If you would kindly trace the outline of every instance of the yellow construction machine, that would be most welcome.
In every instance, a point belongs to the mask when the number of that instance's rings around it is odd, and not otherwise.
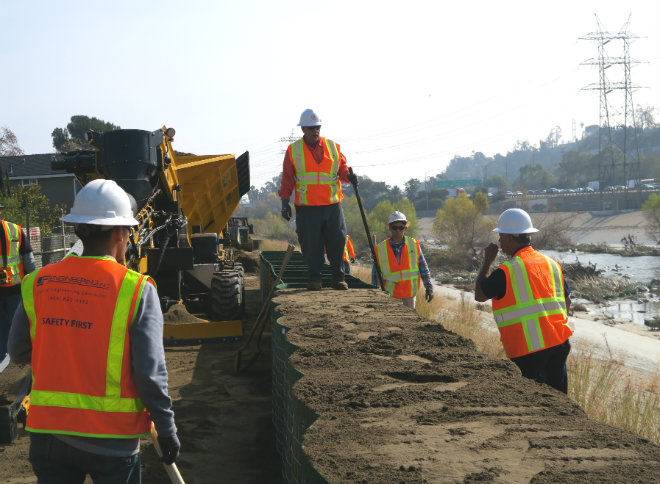
[[[62,169],[74,174],[83,185],[95,178],[113,179],[128,193],[135,205],[136,218],[141,224],[133,230],[126,256],[127,266],[141,273],[148,274],[156,281],[163,311],[179,310],[182,303],[189,314],[194,314],[196,318],[187,317],[165,325],[164,333],[166,341],[209,339],[236,339],[242,335],[241,317],[244,303],[244,270],[236,260],[236,248],[251,250],[254,244],[250,238],[251,227],[244,218],[231,218],[241,198],[250,189],[249,156],[247,152],[237,158],[232,154],[199,156],[176,153],[171,146],[176,130],[165,127],[155,131],[124,129],[102,133],[87,132],[87,140],[94,150],[80,150],[60,154],[52,163],[53,169]]]

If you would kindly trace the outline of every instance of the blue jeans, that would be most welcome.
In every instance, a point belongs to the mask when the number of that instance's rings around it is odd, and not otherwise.
[[[7,352],[7,344],[9,331],[14,314],[16,310],[21,302],[21,294],[19,293],[0,297],[0,361],[3,359]]]
[[[510,359],[520,368],[523,377],[533,379],[540,383],[544,383],[566,394],[567,392],[567,373],[566,362],[570,349],[570,344],[568,339],[565,342],[559,345],[522,356]]]
[[[30,433],[31,442],[29,456],[38,484],[82,484],[88,473],[95,484],[141,484],[140,459],[139,453],[130,456],[122,457],[105,456],[84,451],[71,446],[55,438],[52,434]]]

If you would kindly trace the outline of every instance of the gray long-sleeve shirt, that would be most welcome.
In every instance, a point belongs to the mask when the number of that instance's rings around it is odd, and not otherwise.
[[[163,345],[163,318],[156,289],[150,284],[146,284],[144,288],[135,320],[129,330],[131,346],[131,362],[133,375],[139,395],[149,413],[157,431],[160,436],[169,436],[177,433],[170,399],[167,389],[168,378]],[[55,434],[57,438],[77,448],[94,453],[115,456],[125,456],[139,452],[139,439],[119,439],[84,437]],[[32,350],[29,321],[22,303],[15,313],[9,335],[8,351],[12,361],[16,363],[30,363]]]

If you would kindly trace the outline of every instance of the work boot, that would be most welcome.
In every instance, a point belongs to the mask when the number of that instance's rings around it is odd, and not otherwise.
[[[332,288],[338,290],[348,290],[348,286],[346,282],[345,283],[345,278],[343,274],[341,275],[333,276],[332,281]]]
[[[322,289],[322,284],[321,275],[319,274],[313,274],[309,276],[308,281],[307,289],[313,291],[318,291]]]

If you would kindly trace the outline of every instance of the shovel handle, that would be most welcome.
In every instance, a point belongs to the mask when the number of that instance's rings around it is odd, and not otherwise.
[[[162,463],[169,477],[172,484],[185,484],[185,483],[175,463],[169,464]],[[155,449],[159,458],[163,456],[162,451],[158,442],[158,435],[152,421],[151,427],[150,436]]]
[[[384,285],[382,273],[378,261],[373,241],[372,241],[366,217],[362,203],[361,198],[359,194],[357,183],[351,182],[353,186],[361,215],[365,229],[371,252],[373,263],[375,265],[377,278],[381,290],[385,290]],[[352,167],[349,167],[349,173],[353,175]]]

